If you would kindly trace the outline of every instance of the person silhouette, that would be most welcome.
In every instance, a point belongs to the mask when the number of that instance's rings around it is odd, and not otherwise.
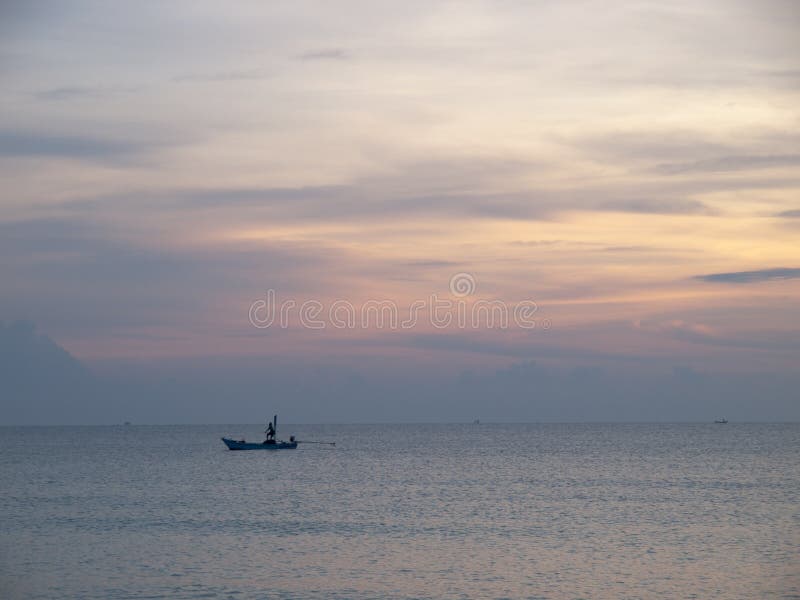
[[[275,429],[273,423],[269,422],[267,428],[265,432],[266,434],[266,438],[265,443],[274,443],[275,439]]]

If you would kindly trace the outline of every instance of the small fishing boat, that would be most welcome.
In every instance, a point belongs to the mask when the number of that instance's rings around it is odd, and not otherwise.
[[[277,415],[275,415],[272,422],[268,423],[267,429],[265,430],[266,438],[263,442],[259,443],[255,442],[248,442],[244,439],[237,440],[224,437],[220,438],[230,450],[267,450],[296,449],[298,444],[294,436],[290,436],[289,442],[275,439],[277,427]]]
[[[723,417],[723,418],[715,420],[714,422],[717,424],[727,424],[728,422],[728,420],[727,419]]]
[[[296,441],[265,441],[260,443],[256,442],[247,442],[243,439],[241,440],[235,440],[223,437],[222,440],[230,450],[268,450],[291,449],[296,449],[298,445]]]

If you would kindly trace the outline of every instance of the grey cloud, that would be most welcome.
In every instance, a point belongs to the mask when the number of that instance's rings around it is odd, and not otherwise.
[[[509,242],[509,245],[524,247],[540,247],[545,248],[554,247],[558,247],[614,253],[670,251],[674,251],[674,249],[654,246],[638,245],[616,246],[605,246],[596,242],[586,242],[570,240],[563,240],[554,239],[550,240],[543,240],[517,241]]]
[[[392,193],[373,185],[329,186],[290,188],[233,189],[199,190],[188,189],[159,193],[142,194],[74,201],[71,205],[72,211],[83,212],[113,205],[120,208],[128,204],[140,210],[143,206],[163,210],[228,210],[232,208],[252,209],[247,221],[259,215],[282,222],[307,219],[335,221],[372,221],[394,216],[435,215],[445,216],[526,219],[550,219],[557,211],[556,202],[538,202],[534,195],[526,194],[435,193],[424,195]]]
[[[761,72],[757,72],[756,75],[760,75],[765,77],[772,83],[792,89],[800,88],[800,69],[774,69]]]
[[[676,336],[676,339],[702,344],[723,347],[751,349],[778,351],[787,359],[793,355],[800,359],[800,339],[798,339],[798,333],[794,331],[780,332],[771,331],[751,333],[747,336],[720,336],[704,335],[699,333]]]
[[[652,359],[636,354],[601,352],[555,345],[548,337],[549,333],[540,329],[534,331],[533,335],[518,343],[513,343],[502,338],[487,339],[479,336],[447,334],[432,334],[416,335],[409,339],[401,342],[416,348],[522,358],[529,358],[579,360],[608,360],[621,361],[633,364],[647,362]]]
[[[555,221],[563,213],[571,211],[616,211],[628,213],[706,215],[717,214],[714,208],[692,198],[693,194],[728,188],[786,187],[797,184],[791,180],[739,178],[736,182],[676,179],[628,184],[556,190],[519,187],[516,191],[492,193],[497,180],[508,181],[526,178],[534,170],[547,168],[544,164],[521,161],[484,159],[473,157],[454,157],[407,164],[390,175],[368,177],[345,184],[328,186],[194,189],[190,188],[130,193],[94,198],[74,198],[66,209],[84,215],[98,210],[111,211],[121,218],[146,212],[163,214],[202,211],[217,214],[221,220],[234,226],[241,222],[253,223],[262,220],[273,224],[301,221],[368,223],[395,218],[440,217],[456,219],[507,219],[529,221]]]
[[[615,132],[564,140],[567,144],[580,151],[588,151],[594,159],[602,161],[610,159],[622,159],[626,161],[684,161],[688,158],[704,158],[732,152],[733,148],[709,139],[695,131],[657,131],[641,130],[630,132]]]
[[[557,239],[546,239],[542,240],[517,240],[508,242],[509,245],[516,246],[530,247],[553,246],[567,244],[569,245],[577,243],[569,241]]]
[[[678,199],[673,200],[665,199],[644,200],[635,199],[629,200],[622,200],[607,202],[600,204],[598,208],[601,210],[648,214],[714,214],[713,210],[705,204],[699,201]]]
[[[172,81],[177,83],[225,82],[236,81],[258,80],[266,78],[270,76],[269,72],[265,69],[261,68],[252,68],[254,69],[220,71],[207,73],[196,73],[180,75],[173,77]]]
[[[747,190],[776,189],[794,189],[800,186],[800,177],[792,176],[785,177],[765,176],[749,176],[742,174],[734,178],[709,174],[707,177],[693,178],[685,178],[671,177],[650,183],[644,182],[636,185],[640,192],[658,195],[683,197],[701,194],[725,191],[734,191],[739,192]]]
[[[340,199],[346,195],[351,195],[357,190],[344,186],[308,186],[293,188],[245,188],[198,190],[181,190],[174,192],[170,192],[166,198],[158,198],[159,203],[164,199],[169,203],[191,208],[202,207],[263,207],[271,205],[278,205],[297,206],[312,200]]]
[[[342,48],[330,48],[307,52],[297,56],[298,59],[304,61],[329,60],[346,60],[350,58],[349,54]]]
[[[6,325],[0,321],[0,420],[0,424],[33,423],[72,423],[85,421],[92,410],[96,408],[92,376],[88,370],[65,350],[46,336],[37,333],[34,323],[19,321]]]
[[[189,322],[198,315],[212,313],[222,300],[240,300],[243,306],[242,319],[246,320],[246,306],[270,286],[284,293],[309,293],[335,288],[338,264],[346,263],[340,250],[297,242],[253,245],[228,245],[198,249],[165,248],[115,239],[116,231],[77,219],[40,219],[0,224],[0,277],[5,282],[0,300],[0,314],[34,318],[43,325],[77,332],[106,331],[110,327],[153,325],[176,326]]]
[[[778,351],[785,357],[791,356],[786,351],[796,353],[800,348],[800,341],[795,330],[764,330],[748,331],[746,335],[735,335],[718,332],[705,324],[685,321],[678,319],[671,320],[653,320],[637,322],[636,328],[643,331],[667,336],[679,341],[710,346]]]
[[[388,180],[337,186],[316,186],[292,188],[249,188],[187,189],[122,195],[72,201],[67,208],[77,214],[95,211],[99,209],[122,211],[135,208],[137,212],[145,208],[161,212],[178,211],[225,211],[223,218],[235,218],[230,210],[238,209],[234,214],[250,223],[261,218],[273,223],[306,220],[369,222],[395,217],[436,216],[451,218],[484,218],[541,221],[557,220],[560,213],[571,211],[613,211],[650,214],[715,214],[713,209],[699,201],[667,198],[601,200],[605,196],[619,196],[617,192],[587,190],[558,192],[535,190],[507,193],[462,192],[445,190],[419,194],[413,190],[396,189],[396,181]],[[416,179],[410,172],[406,179],[412,182]]]
[[[694,279],[706,282],[715,283],[754,283],[766,281],[790,279],[800,278],[800,268],[775,268],[769,269],[751,271],[720,273],[696,276]]]
[[[37,99],[48,101],[55,101],[68,100],[76,98],[95,97],[99,95],[96,89],[84,87],[69,86],[39,91],[35,95]]]
[[[462,370],[460,376],[442,369],[437,361],[427,367],[377,353],[361,357],[351,365],[311,358],[254,357],[173,359],[154,361],[116,361],[91,371],[50,339],[38,334],[29,322],[7,326],[0,324],[0,377],[4,402],[0,403],[0,424],[108,424],[131,420],[137,423],[194,422],[198,423],[249,422],[262,408],[265,395],[275,400],[275,410],[298,422],[460,421],[465,419],[544,421],[592,421],[709,420],[722,413],[736,420],[785,420],[799,417],[796,399],[797,377],[791,374],[755,373],[718,374],[681,359],[654,358],[655,370],[622,372],[600,367],[573,354],[562,368],[544,365],[522,356],[492,369]],[[465,345],[451,340],[442,348],[463,351]]]
[[[610,246],[602,248],[602,252],[616,253],[639,252],[646,252],[662,250],[663,249],[651,246],[635,245],[630,246]]]
[[[595,161],[628,165],[634,172],[647,175],[652,173],[668,176],[697,173],[719,173],[753,171],[760,169],[795,166],[800,163],[800,155],[796,154],[797,136],[786,131],[765,129],[757,132],[744,132],[736,144],[724,143],[693,130],[677,131],[644,130],[629,132],[614,132],[590,136],[562,139],[561,141]],[[684,195],[740,186],[748,188],[797,186],[796,180],[782,181],[762,176],[758,179],[729,181],[725,178],[691,183],[685,190]],[[673,183],[658,181],[659,190],[669,193],[680,193],[682,188]]]
[[[137,88],[109,87],[103,87],[64,86],[38,91],[33,96],[39,100],[56,102],[73,100],[102,98],[107,96],[133,92]]]
[[[796,166],[800,164],[800,154],[783,154],[781,155],[740,155],[720,157],[692,162],[660,164],[653,169],[657,172],[666,175],[674,175],[695,173],[741,171],[759,169]]]
[[[789,210],[778,213],[775,216],[783,218],[800,218],[800,209],[792,209],[794,210]]]
[[[436,260],[420,260],[416,261],[411,261],[403,263],[405,266],[414,267],[428,268],[447,267],[454,267],[463,265],[464,263],[454,261]]]
[[[21,362],[33,359],[39,362],[39,366],[50,366],[66,372],[81,374],[81,369],[79,363],[49,338],[36,332],[36,325],[29,321],[20,320],[7,325],[0,320],[0,366],[3,370],[3,375],[0,379],[4,381],[15,373],[29,371],[19,364],[14,364],[14,360]],[[35,371],[27,374],[35,375]]]
[[[480,416],[482,421],[564,422],[569,421],[709,421],[723,413],[733,420],[796,420],[799,416],[795,393],[799,379],[793,375],[751,374],[722,375],[700,370],[685,362],[663,363],[656,374],[627,376],[575,362],[570,368],[555,369],[526,359],[483,371],[464,369],[460,375],[428,369],[421,372],[418,365],[368,356],[358,367],[315,361],[268,360],[253,358],[230,360],[161,361],[152,365],[115,364],[112,373],[98,375],[90,389],[64,384],[27,397],[25,406],[0,405],[0,422],[6,424],[119,423],[127,419],[137,423],[210,423],[251,422],[263,409],[263,397],[270,397],[275,410],[295,423],[360,422],[464,422]]]
[[[0,130],[0,156],[13,157],[54,157],[104,162],[128,159],[141,153],[151,145],[136,140],[119,140],[87,136],[52,135],[29,131]]]

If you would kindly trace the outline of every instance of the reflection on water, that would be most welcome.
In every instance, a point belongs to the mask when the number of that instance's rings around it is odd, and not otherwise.
[[[304,446],[295,451],[229,452],[218,438],[229,432],[259,438],[260,426],[44,428],[0,428],[0,516],[0,596],[7,598],[467,598],[729,598],[800,597],[800,515],[800,425],[475,425],[282,427],[302,439],[336,439],[336,447]]]

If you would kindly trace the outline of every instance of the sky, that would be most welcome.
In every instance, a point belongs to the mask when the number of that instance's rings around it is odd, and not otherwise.
[[[800,407],[800,6],[792,0],[613,1],[443,2],[68,2],[4,2],[0,7],[0,217],[0,423],[256,422],[280,409],[283,422],[426,421],[584,421],[799,420]]]

